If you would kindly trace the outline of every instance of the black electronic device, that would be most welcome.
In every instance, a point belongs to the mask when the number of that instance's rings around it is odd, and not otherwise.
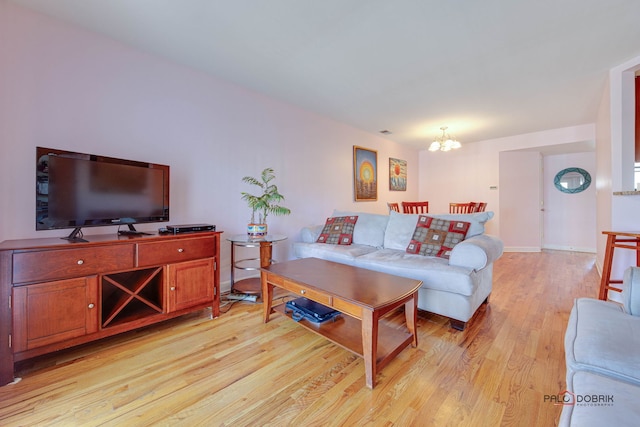
[[[169,221],[169,166],[157,164],[68,151],[56,149],[36,147],[36,230],[70,228],[74,229],[66,239],[73,241],[80,241],[81,227],[116,225],[127,225],[130,232],[135,232],[134,224]]]
[[[303,319],[316,323],[323,323],[330,320],[335,320],[341,313],[338,311],[311,300],[304,297],[301,297],[287,302],[285,308],[292,311],[292,320],[299,321]]]
[[[215,231],[216,227],[215,225],[207,224],[186,224],[184,225],[167,225],[166,228],[168,232],[174,234],[191,233],[198,232]]]

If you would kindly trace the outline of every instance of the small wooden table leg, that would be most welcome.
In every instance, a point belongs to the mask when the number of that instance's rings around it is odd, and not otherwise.
[[[270,241],[264,241],[260,243],[260,267],[264,268],[270,266],[272,261],[272,250],[273,246]]]
[[[377,352],[378,330],[378,319],[371,310],[363,310],[362,327],[363,356],[365,364],[365,378],[366,386],[372,389],[375,387],[377,371]]]
[[[409,331],[413,336],[412,347],[417,347],[418,343],[416,323],[417,325],[417,306],[418,296],[417,291],[413,296],[413,298],[405,303],[405,319],[407,327]]]
[[[263,304],[263,319],[264,323],[267,323],[272,312],[272,304],[274,285],[268,283],[267,279],[267,275],[265,272],[261,272],[261,285]]]

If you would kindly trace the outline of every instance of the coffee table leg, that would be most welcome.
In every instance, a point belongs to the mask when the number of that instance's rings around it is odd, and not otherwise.
[[[269,320],[270,315],[272,311],[272,306],[273,292],[274,286],[267,282],[267,274],[261,271],[261,283],[263,306],[263,320],[266,324]]]
[[[417,324],[417,307],[418,293],[416,292],[413,296],[413,298],[405,303],[405,319],[407,327],[409,331],[413,336],[412,347],[417,347],[418,343],[416,324]]]
[[[378,330],[378,320],[372,311],[367,310],[363,310],[362,327],[363,356],[365,364],[365,379],[367,387],[374,388],[376,380],[377,368],[377,352]]]

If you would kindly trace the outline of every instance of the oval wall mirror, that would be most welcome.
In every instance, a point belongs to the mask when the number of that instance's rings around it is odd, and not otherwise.
[[[566,193],[578,193],[587,189],[591,182],[591,176],[586,170],[579,168],[571,167],[573,168],[566,168],[557,173],[554,179],[554,186],[560,191]]]

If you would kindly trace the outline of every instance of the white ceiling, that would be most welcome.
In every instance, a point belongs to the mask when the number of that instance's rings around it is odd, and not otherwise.
[[[386,129],[393,133],[385,138],[425,148],[443,125],[464,143],[595,122],[609,69],[640,55],[640,0],[293,0],[12,0],[13,2],[59,18],[268,95],[374,133]]]

